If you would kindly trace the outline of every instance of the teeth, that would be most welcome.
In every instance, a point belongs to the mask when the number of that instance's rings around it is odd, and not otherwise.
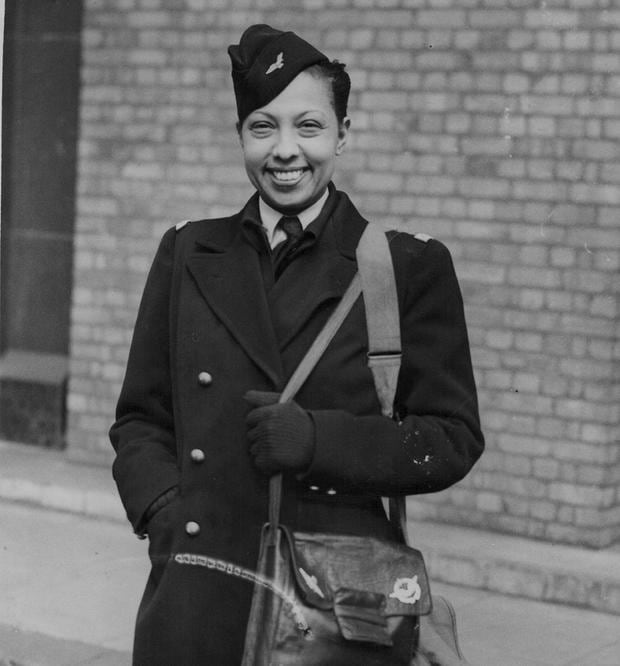
[[[277,180],[282,180],[280,181],[288,182],[296,180],[302,176],[303,170],[299,169],[300,170],[288,171],[274,171],[272,172],[274,176]]]

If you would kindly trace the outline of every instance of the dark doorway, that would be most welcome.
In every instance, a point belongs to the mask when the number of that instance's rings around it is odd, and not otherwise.
[[[82,3],[76,0],[6,0],[5,11],[2,117],[2,191],[0,300],[1,304],[0,344],[0,438],[62,447],[72,284],[73,235],[75,212],[76,161],[79,97],[80,39]]]

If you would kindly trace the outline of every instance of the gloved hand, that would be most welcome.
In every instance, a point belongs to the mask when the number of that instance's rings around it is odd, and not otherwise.
[[[309,413],[293,401],[281,404],[277,403],[280,393],[251,390],[245,394],[244,399],[254,407],[247,415],[246,420],[250,445],[250,452],[258,469],[265,474],[270,476],[276,473],[286,471],[302,471],[310,465],[314,452],[314,425]]]

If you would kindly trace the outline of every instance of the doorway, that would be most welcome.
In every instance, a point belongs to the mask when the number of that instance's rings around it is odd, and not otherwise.
[[[5,7],[2,113],[2,182],[0,284],[0,439],[61,448],[64,444],[65,399],[68,362],[73,251],[79,98],[81,2],[51,0],[6,0]]]

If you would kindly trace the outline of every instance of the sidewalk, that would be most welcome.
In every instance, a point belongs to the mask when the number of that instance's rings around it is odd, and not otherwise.
[[[72,665],[129,666],[133,624],[141,592],[147,576],[146,542],[140,542],[120,523],[14,503],[0,502],[1,547],[0,552],[0,655],[9,665],[12,659],[20,666],[67,666]]]
[[[146,542],[135,539],[125,521],[108,470],[68,462],[62,453],[0,443],[0,572],[0,666],[52,666],[78,665],[129,666],[134,616],[148,572]],[[615,612],[620,596],[620,551],[591,552],[465,529],[425,524],[415,524],[416,545],[422,549],[429,565],[434,593],[446,595],[456,607],[463,650],[473,666],[617,666],[620,662],[620,617]],[[563,579],[565,600],[573,605],[542,603],[538,600],[557,596]],[[607,606],[605,613],[574,607],[585,599],[591,607]],[[583,594],[597,585],[600,592],[589,600]],[[463,587],[462,583],[472,583],[479,588]]]

